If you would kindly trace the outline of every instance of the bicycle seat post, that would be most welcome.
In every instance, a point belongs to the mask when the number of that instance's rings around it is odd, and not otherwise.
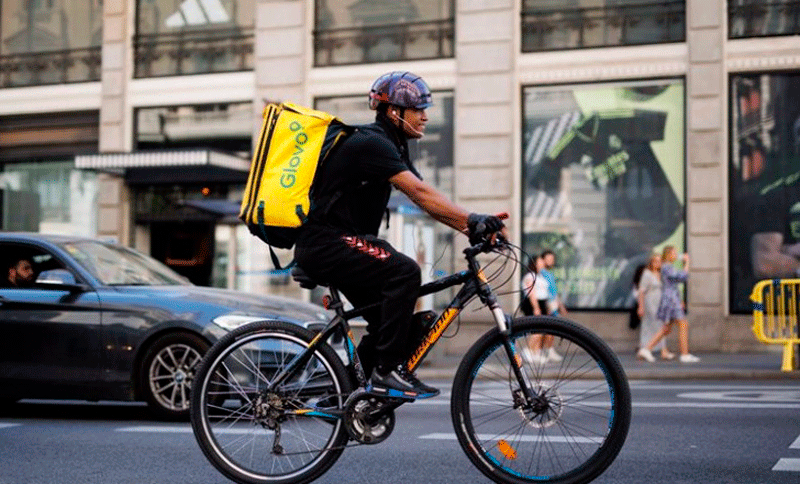
[[[326,309],[333,310],[339,317],[344,317],[344,305],[341,299],[338,289],[332,286],[329,286],[329,290],[330,294],[322,299],[325,303],[324,305]],[[325,299],[329,299],[326,302]]]

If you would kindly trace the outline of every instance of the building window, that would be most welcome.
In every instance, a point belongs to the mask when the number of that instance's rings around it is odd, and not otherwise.
[[[627,308],[632,304],[631,285],[635,268],[646,263],[650,254],[670,244],[683,251],[685,238],[684,195],[685,162],[684,105],[685,89],[683,80],[650,80],[637,82],[525,88],[523,92],[523,152],[522,182],[523,244],[527,254],[537,254],[548,248],[556,253],[558,264],[555,273],[567,307],[591,309]]]
[[[102,42],[102,0],[71,1],[65,0],[2,0],[0,4],[0,84],[1,88],[62,83],[96,81],[100,79],[100,46]]]
[[[147,77],[253,70],[254,0],[137,0],[137,27],[134,41],[135,57],[135,77]]]
[[[316,0],[314,40],[315,66],[325,66],[454,57],[454,0]]]
[[[730,150],[730,271],[731,311],[741,313],[752,312],[749,296],[754,284],[760,279],[795,278],[800,270],[800,73],[754,73],[732,75],[730,85],[731,141]]]
[[[679,42],[685,40],[685,0],[591,0],[587,1],[571,0],[523,0],[522,23],[522,52],[529,52],[607,46],[614,46]]]
[[[0,173],[0,187],[8,204],[15,205],[14,200],[23,203],[39,204],[38,214],[34,214],[24,230],[45,233],[92,236],[96,235],[97,225],[97,204],[98,190],[96,174],[88,171],[74,169],[74,161],[60,161],[59,160],[35,163],[21,163],[7,164]],[[8,207],[4,207],[3,230],[20,228],[10,227],[6,224],[14,219],[13,214],[8,213]],[[19,208],[9,207],[16,211]]]
[[[728,2],[729,24],[729,38],[740,38],[787,35],[795,35],[800,33],[800,1],[796,0],[732,0]]]

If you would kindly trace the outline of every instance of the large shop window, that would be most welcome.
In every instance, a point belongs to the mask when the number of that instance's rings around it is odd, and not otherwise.
[[[744,38],[768,36],[793,35],[800,34],[800,1],[796,0],[729,0],[728,4],[729,26],[729,38]]]
[[[454,0],[315,0],[315,11],[314,50],[316,66],[324,66],[454,57]]]
[[[249,70],[253,68],[254,17],[255,9],[254,0],[138,0],[136,33],[134,41],[135,57],[135,77],[142,77],[195,74]]]
[[[100,47],[102,40],[102,0],[1,0],[0,5],[0,88],[74,82],[95,81],[100,79]]]
[[[555,275],[568,307],[582,309],[611,309],[627,307],[632,303],[631,284],[635,267],[646,262],[650,254],[668,245],[674,245],[680,253],[684,248],[685,118],[684,108],[685,89],[683,80],[648,80],[648,81],[566,86],[530,87],[524,89],[523,180],[523,244],[528,255],[552,249],[559,260]]]
[[[390,215],[387,224],[382,225],[380,235],[401,251],[418,262],[422,270],[423,283],[455,271],[453,244],[454,231],[435,221],[419,209],[399,191],[394,190],[390,203]],[[424,179],[452,199],[454,188],[453,152],[453,92],[433,92],[434,105],[426,110],[429,119],[424,138],[409,142],[410,159]],[[375,121],[375,112],[368,109],[366,96],[316,99],[316,108],[336,115],[348,124],[366,124]],[[422,298],[421,308],[428,309],[434,307],[441,308],[449,302],[450,294],[446,291]]]
[[[590,47],[647,44],[684,41],[685,37],[685,0],[529,0],[524,0],[522,15],[522,52],[529,52]]]
[[[798,277],[800,270],[800,73],[780,73],[766,74],[756,73],[731,76],[730,197],[730,272],[731,312],[751,312],[749,296],[755,282],[762,279]]]

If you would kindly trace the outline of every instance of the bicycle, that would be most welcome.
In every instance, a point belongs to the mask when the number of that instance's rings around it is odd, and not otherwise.
[[[418,346],[405,365],[413,372],[469,301],[476,297],[491,311],[497,326],[482,336],[464,356],[454,378],[451,397],[451,416],[458,442],[472,463],[493,482],[512,484],[538,482],[569,484],[590,482],[607,469],[618,455],[626,438],[631,418],[631,397],[627,379],[617,357],[601,339],[580,325],[561,318],[534,316],[513,318],[504,313],[477,259],[478,254],[510,249],[508,243],[486,241],[463,250],[469,269],[423,285],[420,296],[461,285],[455,297],[427,329]],[[316,334],[302,327],[278,321],[256,321],[227,334],[209,349],[197,372],[192,393],[191,420],[194,434],[205,456],[225,477],[242,484],[299,484],[311,482],[329,470],[348,445],[377,444],[389,437],[395,426],[394,410],[409,400],[372,395],[364,390],[367,380],[360,363],[349,321],[373,306],[345,310],[337,288],[330,287],[326,305],[336,313],[327,325]],[[519,354],[532,334],[550,334],[563,359],[554,365],[524,360]],[[346,358],[340,357],[327,341],[334,335],[342,335]]]

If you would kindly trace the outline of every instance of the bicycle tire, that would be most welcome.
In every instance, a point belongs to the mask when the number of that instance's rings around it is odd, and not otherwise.
[[[598,337],[578,324],[559,318],[535,316],[514,319],[511,323],[510,336],[517,360],[521,365],[532,388],[547,399],[549,407],[537,411],[525,406],[518,381],[513,373],[501,333],[495,328],[477,341],[465,355],[454,378],[451,401],[451,414],[458,441],[473,464],[492,481],[505,484],[544,482],[555,484],[579,484],[591,482],[609,467],[620,451],[627,436],[631,417],[631,396],[625,373],[612,350]],[[534,334],[554,336],[554,349],[561,353],[562,361],[550,365],[537,358],[523,358],[521,352]]]
[[[321,343],[298,376],[290,379],[265,398],[266,384],[285,367],[292,358],[307,347],[315,334],[301,327],[280,321],[262,321],[248,324],[226,335],[210,348],[199,367],[192,394],[191,419],[194,435],[206,458],[226,477],[241,484],[304,484],[318,478],[338,460],[348,440],[348,434],[341,418],[325,418],[324,413],[312,409],[323,402],[326,410],[342,408],[347,395],[353,390],[345,368],[336,352],[327,343]],[[281,413],[281,409],[300,411],[274,418],[273,422],[280,421],[279,431],[269,429],[265,416],[274,411]],[[274,447],[276,433],[280,438],[280,450]]]

